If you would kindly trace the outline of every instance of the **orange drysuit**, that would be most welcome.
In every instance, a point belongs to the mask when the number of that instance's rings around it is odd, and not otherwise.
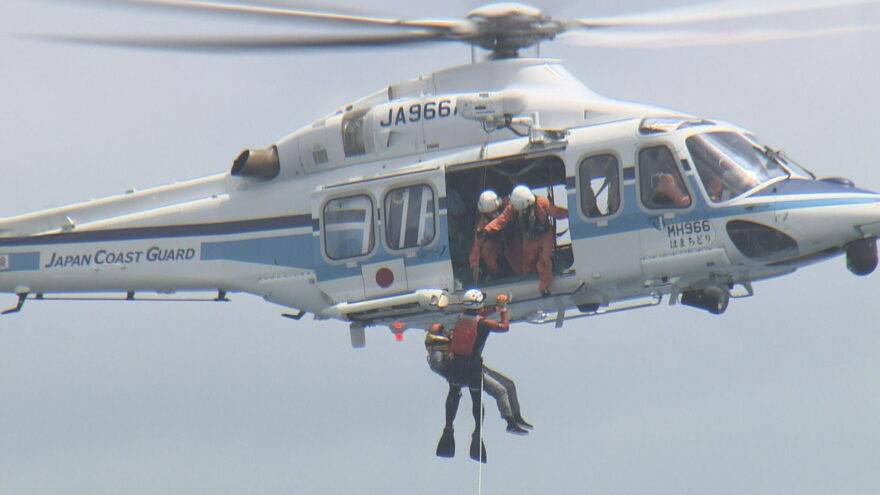
[[[516,243],[510,243],[501,232],[494,235],[480,237],[478,234],[474,236],[472,248],[469,258],[469,265],[471,269],[479,268],[481,258],[492,275],[497,275],[499,271],[498,260],[503,253],[506,257],[509,264],[515,275],[522,275],[522,256],[520,246]],[[474,231],[478,232],[484,229],[492,220],[484,214],[480,214]],[[506,208],[508,201],[505,197],[502,208]]]
[[[545,198],[538,196],[535,204],[522,213],[518,212],[510,205],[506,206],[503,212],[495,219],[487,224],[484,229],[487,235],[496,234],[512,223],[516,228],[518,238],[514,239],[511,244],[517,243],[521,246],[522,262],[519,269],[514,268],[515,272],[524,274],[537,272],[540,280],[539,289],[542,293],[548,291],[553,279],[552,264],[551,256],[555,241],[556,234],[550,221],[550,216],[559,219],[567,218],[568,210],[562,207],[558,207]]]

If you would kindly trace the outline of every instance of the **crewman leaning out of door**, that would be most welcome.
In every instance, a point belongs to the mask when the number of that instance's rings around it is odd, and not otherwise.
[[[522,266],[522,254],[517,243],[510,242],[512,236],[507,235],[508,230],[492,235],[474,235],[471,252],[469,258],[469,265],[472,271],[472,278],[475,283],[479,282],[481,278],[488,279],[481,272],[480,264],[481,260],[486,266],[491,277],[496,277],[499,273],[499,259],[503,254],[506,258],[508,263],[515,275],[521,275],[520,271]],[[475,234],[500,215],[509,203],[508,198],[501,199],[493,190],[485,190],[479,197],[477,207],[479,214],[475,229]]]
[[[557,206],[545,198],[536,196],[527,186],[519,185],[514,188],[510,196],[509,204],[500,215],[478,232],[478,236],[488,236],[499,233],[510,224],[514,227],[522,247],[522,273],[539,273],[539,290],[542,296],[550,296],[549,289],[554,277],[551,258],[556,236],[550,217],[564,220],[568,215],[567,208]]]
[[[523,434],[527,433],[523,428],[533,428],[522,416],[514,381],[503,374],[483,364],[482,369],[483,390],[496,401],[497,407],[501,416],[508,424],[508,432],[516,434]],[[448,368],[452,358],[450,334],[441,323],[436,323],[429,326],[425,341],[425,346],[428,354],[427,361],[430,369],[448,381],[449,377]],[[481,314],[486,315],[485,309]]]
[[[475,425],[470,448],[470,457],[486,463],[485,447],[481,439],[481,428],[483,411],[481,391],[483,371],[482,352],[490,332],[507,332],[509,328],[509,320],[506,296],[499,296],[495,307],[500,313],[500,322],[485,317],[486,312],[482,311],[486,295],[477,289],[470,289],[463,296],[464,313],[457,320],[451,339],[452,359],[448,368],[449,378],[449,389],[445,403],[446,424],[437,449],[437,455],[443,457],[453,457],[455,452],[453,423],[456,416],[461,395],[461,386],[467,385],[471,395],[472,409]],[[514,418],[508,421],[508,431],[515,433],[526,433]]]

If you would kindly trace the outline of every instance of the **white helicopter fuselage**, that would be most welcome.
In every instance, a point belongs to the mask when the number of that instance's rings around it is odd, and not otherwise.
[[[52,209],[0,219],[0,291],[15,293],[21,298],[62,293],[240,291],[323,318],[336,318],[353,322],[354,327],[383,323],[397,332],[455,318],[457,295],[471,286],[481,286],[490,297],[503,293],[512,297],[511,318],[544,323],[659,302],[661,297],[721,313],[729,296],[751,295],[751,281],[787,274],[802,266],[846,252],[858,273],[869,273],[877,262],[873,239],[880,233],[880,195],[839,180],[816,180],[793,168],[776,167],[775,174],[737,197],[717,197],[695,161],[693,135],[752,136],[734,125],[701,120],[679,112],[607,99],[593,93],[553,60],[510,59],[456,67],[385,88],[287,136],[268,149],[241,156],[229,173]],[[568,219],[558,219],[552,297],[541,297],[534,274],[471,281],[466,262],[474,232],[475,195],[490,184],[512,186],[521,181],[569,211]],[[666,206],[653,204],[648,195],[647,154],[656,149],[669,150],[688,201]],[[605,184],[587,192],[594,177],[585,169],[591,157],[611,159],[617,168],[601,177]],[[785,162],[785,157],[765,148],[767,159]],[[605,205],[593,210],[598,196]]]

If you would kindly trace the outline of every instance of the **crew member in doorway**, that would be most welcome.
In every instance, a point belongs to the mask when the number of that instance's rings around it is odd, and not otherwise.
[[[502,418],[507,421],[510,433],[524,434],[523,428],[533,428],[522,416],[516,390],[515,382],[503,374],[483,364],[482,369],[482,376],[483,390],[496,401],[497,407]],[[451,361],[451,337],[442,324],[436,323],[429,326],[425,341],[428,365],[430,369],[448,381],[449,377],[448,368]]]
[[[468,385],[472,402],[472,411],[475,423],[470,449],[470,458],[486,463],[486,453],[481,437],[481,427],[483,412],[481,392],[482,384],[482,352],[490,332],[507,332],[509,328],[509,321],[506,296],[500,296],[496,302],[496,308],[501,314],[500,322],[485,317],[486,313],[482,311],[486,294],[476,289],[470,289],[463,296],[464,313],[457,320],[451,339],[452,359],[449,366],[449,389],[445,405],[446,413],[446,424],[437,449],[437,455],[443,457],[454,457],[454,433],[453,426],[461,396],[461,386]],[[508,417],[508,432],[524,434],[528,432],[518,425],[515,418]]]
[[[469,265],[472,271],[472,278],[475,283],[479,282],[481,278],[485,280],[491,277],[497,277],[500,271],[499,262],[502,254],[506,257],[508,264],[515,274],[519,275],[522,264],[522,256],[517,244],[510,242],[510,237],[504,231],[493,235],[486,236],[474,235],[471,252],[469,258]],[[485,190],[478,199],[478,206],[479,215],[474,232],[479,232],[500,215],[509,202],[507,198],[502,200],[493,190]],[[489,273],[484,275],[481,271],[481,261],[484,263]]]
[[[514,188],[510,196],[509,204],[500,215],[488,224],[477,234],[484,237],[498,233],[510,224],[514,225],[521,244],[523,258],[522,273],[539,273],[539,290],[542,296],[550,296],[549,289],[554,277],[551,258],[556,236],[550,217],[564,220],[568,215],[567,208],[557,206],[545,198],[536,196],[527,186],[519,185]]]

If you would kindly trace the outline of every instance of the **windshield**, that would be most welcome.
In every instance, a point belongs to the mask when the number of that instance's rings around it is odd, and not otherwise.
[[[691,136],[686,141],[687,146],[704,187],[711,201],[720,202],[729,200],[759,187],[780,177],[788,177],[788,173],[772,155],[767,153],[738,133],[730,132],[710,132]]]
[[[811,172],[789,157],[782,150],[774,150],[766,145],[753,134],[745,133],[745,137],[761,150],[765,150],[765,153],[769,153],[784,167],[790,172],[793,177],[811,180],[815,180],[816,176]]]

